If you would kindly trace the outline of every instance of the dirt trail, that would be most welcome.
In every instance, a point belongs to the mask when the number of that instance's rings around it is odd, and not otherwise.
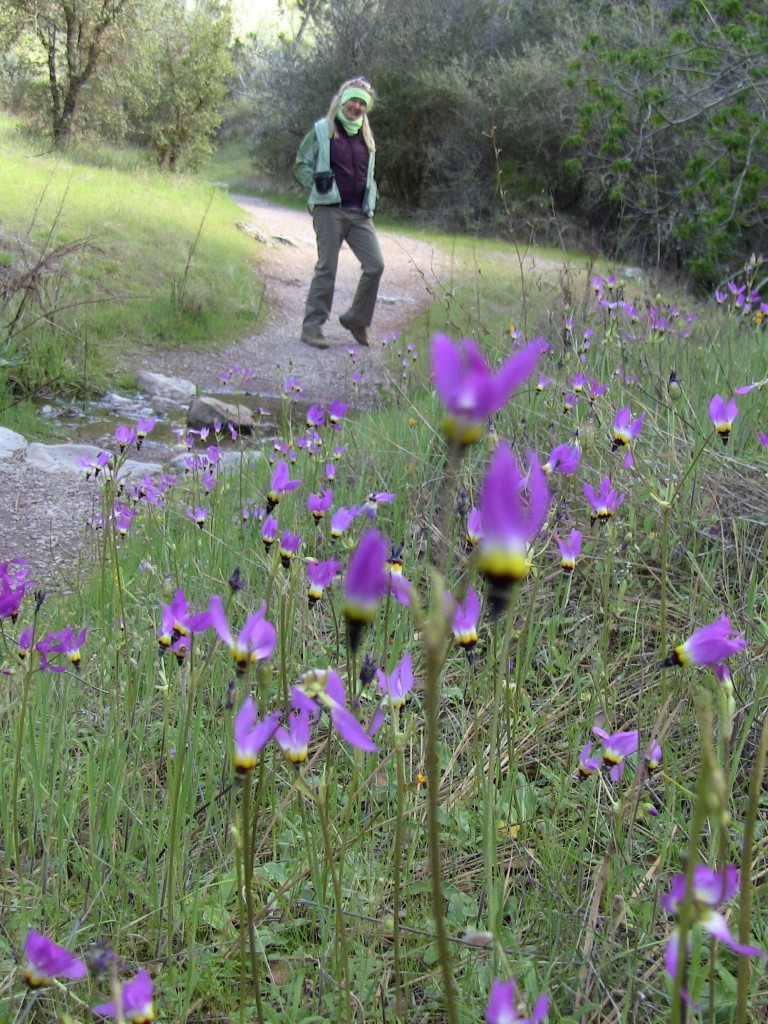
[[[435,249],[429,244],[382,231],[378,232],[385,265],[375,317],[369,333],[372,341],[371,349],[358,348],[355,369],[363,375],[356,397],[349,391],[352,372],[348,348],[355,346],[351,335],[338,324],[338,316],[350,306],[359,277],[359,265],[346,244],[341,250],[332,317],[323,329],[330,348],[320,351],[303,344],[300,339],[305,300],[316,258],[316,243],[310,213],[290,210],[257,199],[234,197],[246,213],[242,220],[256,229],[267,242],[256,241],[264,300],[270,313],[261,331],[216,352],[167,352],[153,355],[150,369],[173,376],[185,376],[204,390],[218,389],[219,376],[234,364],[252,369],[259,393],[276,396],[286,377],[297,377],[309,399],[352,398],[358,404],[369,404],[383,378],[383,339],[402,329],[429,304],[440,261]]]
[[[333,315],[324,331],[331,347],[321,352],[300,342],[304,303],[317,253],[310,214],[278,207],[256,199],[236,197],[244,212],[241,221],[257,231],[258,274],[269,313],[262,330],[220,350],[149,351],[122,369],[133,372],[142,369],[190,379],[203,391],[221,390],[220,375],[234,364],[250,369],[261,395],[277,395],[288,376],[299,380],[308,400],[350,399],[359,406],[371,405],[385,376],[382,339],[403,328],[431,302],[430,287],[435,283],[440,259],[429,244],[379,231],[385,266],[376,314],[370,333],[373,343],[370,349],[358,348],[354,367],[350,359],[351,335],[338,324],[338,315],[350,304],[359,275],[359,265],[345,246],[341,253]],[[29,467],[22,457],[0,458],[0,562],[20,557],[31,564],[34,576],[51,588],[75,589],[83,556],[84,523],[98,503],[98,487],[69,472],[46,473]],[[361,374],[360,386],[353,392],[351,383],[353,371]]]

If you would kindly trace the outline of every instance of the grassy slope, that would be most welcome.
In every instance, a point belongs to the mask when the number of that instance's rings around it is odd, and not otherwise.
[[[85,247],[57,263],[64,276],[54,267],[42,278],[42,303],[30,305],[27,318],[37,322],[16,335],[10,352],[42,364],[47,358],[69,363],[68,384],[74,386],[85,343],[99,352],[88,376],[98,379],[113,367],[116,352],[144,344],[168,346],[230,340],[253,327],[259,311],[254,241],[236,229],[238,210],[222,191],[195,179],[165,176],[140,166],[124,171],[78,163],[51,155],[36,155],[31,144],[22,140],[9,119],[0,119],[0,194],[4,197],[0,248],[17,269],[33,264],[59,246],[87,240]],[[45,310],[58,329],[41,329],[39,315]],[[2,317],[7,322],[13,306]]]

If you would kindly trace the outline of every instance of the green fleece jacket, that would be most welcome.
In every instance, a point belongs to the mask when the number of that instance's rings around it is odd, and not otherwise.
[[[330,142],[326,120],[324,118],[317,121],[303,140],[298,151],[294,167],[295,177],[305,188],[309,188],[308,207],[311,213],[316,205],[334,205],[340,203],[340,195],[335,181],[330,191],[324,194],[318,192],[314,183],[315,174],[330,171]],[[362,205],[362,212],[371,218],[374,213],[378,192],[374,177],[375,163],[375,151],[371,151],[368,166],[366,188]]]

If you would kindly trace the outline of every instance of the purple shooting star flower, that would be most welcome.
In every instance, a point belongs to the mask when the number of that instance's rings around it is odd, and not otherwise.
[[[527,479],[528,502],[524,503],[520,494],[526,481],[521,475],[516,462],[508,446],[502,443],[496,450],[482,486],[480,507],[482,513],[483,537],[480,543],[479,570],[488,582],[490,611],[492,619],[498,617],[506,605],[513,585],[521,582],[529,573],[529,545],[539,532],[546,518],[550,498],[544,473],[536,458],[532,454]]]
[[[609,774],[614,783],[619,781],[623,775],[626,757],[636,752],[639,740],[639,730],[622,731],[611,734],[597,726],[592,729],[594,735],[600,738],[603,743],[603,762],[611,766]]]
[[[320,495],[311,493],[308,498],[308,509],[312,515],[316,524],[319,524],[332,504],[333,498],[333,490],[323,488]]]
[[[481,606],[479,596],[473,587],[469,586],[463,603],[459,604],[454,602],[450,592],[446,592],[446,598],[451,619],[451,627],[456,643],[464,649],[469,657],[478,640],[478,634],[477,629]]]
[[[646,418],[646,413],[633,420],[630,407],[624,407],[618,410],[613,423],[613,434],[612,451],[620,447],[629,445],[640,433]]]
[[[583,491],[589,501],[592,509],[590,514],[592,521],[605,521],[611,517],[622,503],[625,495],[620,495],[612,489],[610,477],[603,477],[598,493],[588,484],[583,484]]]
[[[153,984],[149,975],[145,970],[138,972],[134,979],[122,985],[120,997],[122,1016],[129,1024],[149,1024],[156,1019],[153,1006]],[[93,1012],[103,1016],[119,1018],[118,1009],[114,1001],[93,1006]]]
[[[353,651],[357,649],[364,626],[372,621],[381,598],[386,594],[389,586],[389,579],[385,569],[387,545],[383,537],[374,529],[368,529],[362,535],[349,560],[345,582],[345,596],[343,611],[349,625],[350,645]]]
[[[281,460],[276,465],[271,478],[270,490],[267,497],[267,512],[271,513],[284,496],[301,485],[301,480],[289,480],[290,473],[288,465],[285,461]]]
[[[739,878],[736,866],[728,865],[721,871],[715,871],[704,865],[698,864],[694,867],[692,891],[692,924],[702,928],[738,955],[765,958],[768,954],[759,947],[740,944],[731,934],[726,919],[717,909],[720,904],[728,901],[739,891]],[[669,892],[662,896],[662,904],[669,914],[677,919],[679,909],[685,898],[686,890],[686,874],[680,874],[672,878]],[[675,925],[667,943],[664,959],[667,972],[672,979],[676,977],[679,957],[680,937],[679,929]],[[681,994],[685,1002],[691,1002],[684,988]]]
[[[314,607],[321,598],[332,580],[342,567],[342,564],[333,558],[322,562],[307,561],[306,566],[309,585],[308,600],[309,608]]]
[[[677,666],[683,667],[716,665],[741,650],[747,647],[747,642],[741,633],[733,629],[727,616],[723,614],[719,619],[695,631],[688,640],[674,648],[673,652],[656,667],[661,668]]]
[[[87,628],[83,628],[76,636],[74,627],[66,627],[65,629],[51,633],[36,644],[36,649],[41,655],[40,667],[42,671],[48,670],[58,673],[65,672],[69,666],[56,664],[50,661],[49,654],[60,653],[65,655],[71,667],[79,670],[81,662],[81,649],[86,639],[87,633]]]
[[[533,1014],[529,1017],[521,1016],[515,996],[516,985],[513,978],[508,981],[494,980],[492,984],[490,999],[486,1011],[486,1024],[537,1024],[547,1016],[549,1008],[549,998],[545,993],[538,997]]]
[[[531,376],[546,345],[544,338],[536,339],[510,357],[495,375],[489,368],[479,347],[473,340],[467,339],[457,346],[448,336],[437,334],[433,340],[431,350],[431,368],[434,387],[446,408],[444,431],[449,442],[463,449],[478,440],[482,434],[485,421],[502,408],[513,392]]]
[[[734,421],[739,411],[734,399],[729,399],[728,403],[717,393],[710,402],[709,415],[712,422],[724,445],[727,445]]]
[[[78,958],[64,947],[58,945],[35,930],[30,930],[25,941],[24,953],[27,961],[24,971],[25,982],[32,990],[51,985],[56,977],[62,976],[72,980],[79,980],[87,975],[86,965],[82,959]]]
[[[354,714],[345,707],[344,685],[336,672],[331,669],[326,670],[316,669],[303,674],[299,685],[292,687],[292,702],[295,708],[299,709],[305,708],[313,714],[324,708],[328,713],[335,729],[342,738],[351,745],[366,752],[373,752],[378,749]]]
[[[301,543],[301,536],[294,534],[285,529],[281,537],[279,551],[281,562],[284,568],[289,569],[293,558],[298,550]]]
[[[304,762],[308,755],[308,748],[311,736],[311,725],[315,716],[311,710],[306,706],[289,716],[287,728],[280,726],[275,729],[274,737],[277,744],[289,762],[296,765]]]
[[[581,552],[582,546],[582,535],[580,531],[576,529],[572,529],[569,538],[566,540],[556,537],[561,556],[561,566],[565,572],[574,572],[576,561]]]
[[[262,602],[260,608],[247,619],[236,641],[228,624],[221,599],[216,593],[210,597],[207,614],[210,624],[222,641],[227,644],[235,662],[237,672],[241,674],[245,672],[249,665],[268,658],[274,649],[276,638],[275,630],[271,623],[265,619],[266,602]]]
[[[255,701],[249,695],[235,718],[233,725],[234,746],[233,757],[233,765],[236,773],[241,776],[253,769],[258,761],[258,756],[275,733],[282,713],[277,710],[263,720],[259,720]]]
[[[349,508],[342,506],[335,511],[332,515],[330,523],[330,534],[333,539],[339,539],[346,531],[359,513],[360,509],[356,506]]]

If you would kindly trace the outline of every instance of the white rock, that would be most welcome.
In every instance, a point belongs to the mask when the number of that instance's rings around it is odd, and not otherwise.
[[[48,445],[40,443],[30,443],[27,448],[27,464],[40,470],[51,473],[61,471],[83,473],[82,466],[78,464],[78,459],[88,458],[94,461],[103,449],[93,445],[81,444],[70,444]]]
[[[231,422],[238,428],[240,433],[249,434],[254,431],[254,419],[251,410],[246,406],[239,404],[230,404],[208,396],[196,396],[190,404],[187,424],[189,430],[197,430],[207,427],[212,427],[218,422],[225,424]]]
[[[178,408],[188,405],[194,397],[197,389],[193,382],[183,378],[172,378],[161,374],[148,371],[139,371],[136,375],[137,384],[150,398],[152,405],[158,409]]]
[[[118,475],[120,479],[131,480],[141,480],[149,473],[151,476],[163,474],[164,468],[160,463],[152,462],[143,462],[136,460],[128,459],[121,466]]]
[[[25,438],[21,435],[7,428],[0,427],[0,459],[5,458],[9,458],[24,451],[28,446]]]

